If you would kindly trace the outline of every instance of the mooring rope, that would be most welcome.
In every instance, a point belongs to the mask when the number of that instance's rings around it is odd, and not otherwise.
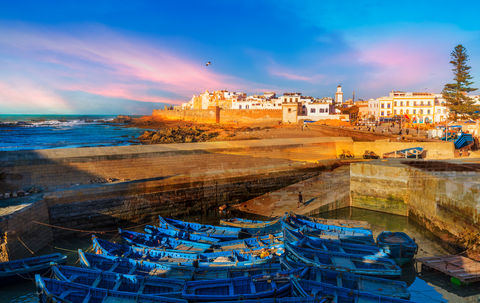
[[[33,220],[32,223],[33,223],[54,228],[72,231],[85,233],[92,234],[102,234],[118,232],[118,229],[112,230],[103,231],[87,230],[78,229],[66,227],[59,226],[41,222]],[[144,226],[148,224],[152,224],[149,222],[141,224],[130,227],[127,227],[127,229],[132,229]]]
[[[35,255],[34,251],[29,248],[20,237],[21,236],[17,236],[18,239],[21,244],[33,255]]]

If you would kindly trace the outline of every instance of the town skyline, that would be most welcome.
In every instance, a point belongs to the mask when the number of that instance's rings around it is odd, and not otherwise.
[[[437,93],[452,79],[449,57],[452,48],[460,42],[467,48],[474,81],[480,78],[480,41],[474,11],[479,4],[471,3],[472,8],[462,13],[462,18],[452,18],[447,5],[432,6],[427,2],[409,2],[398,5],[372,1],[343,5],[313,2],[262,1],[253,3],[228,3],[220,1],[173,3],[140,2],[135,6],[125,2],[103,2],[100,6],[87,1],[79,7],[65,3],[29,3],[30,10],[25,10],[23,5],[12,3],[3,4],[0,13],[0,64],[0,114],[107,114],[146,114],[166,104],[179,105],[198,93],[224,89],[252,94],[265,91],[298,92],[311,96],[332,97],[337,84],[341,84],[348,100],[354,91],[357,98],[366,100],[383,96],[392,90]]]

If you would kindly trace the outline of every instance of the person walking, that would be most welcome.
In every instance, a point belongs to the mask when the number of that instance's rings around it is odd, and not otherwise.
[[[303,197],[301,191],[299,191],[298,197],[298,201],[297,208],[299,208],[303,203]]]

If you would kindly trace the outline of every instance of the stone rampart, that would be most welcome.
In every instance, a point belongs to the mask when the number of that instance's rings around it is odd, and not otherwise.
[[[263,123],[277,123],[282,121],[282,109],[272,109],[258,110],[254,109],[250,110],[245,109],[241,110],[227,109],[219,109],[218,114],[215,109],[195,110],[190,109],[186,110],[177,109],[179,110],[153,110],[152,116],[167,120],[178,120],[202,123],[215,123],[218,121],[221,123],[256,123],[254,124]]]

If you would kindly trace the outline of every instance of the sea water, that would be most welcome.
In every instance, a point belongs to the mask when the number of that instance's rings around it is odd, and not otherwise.
[[[30,150],[39,149],[64,148],[85,147],[116,146],[138,144],[137,137],[143,133],[143,129],[131,127],[125,127],[125,125],[111,122],[116,116],[99,115],[0,115],[0,151]]]

